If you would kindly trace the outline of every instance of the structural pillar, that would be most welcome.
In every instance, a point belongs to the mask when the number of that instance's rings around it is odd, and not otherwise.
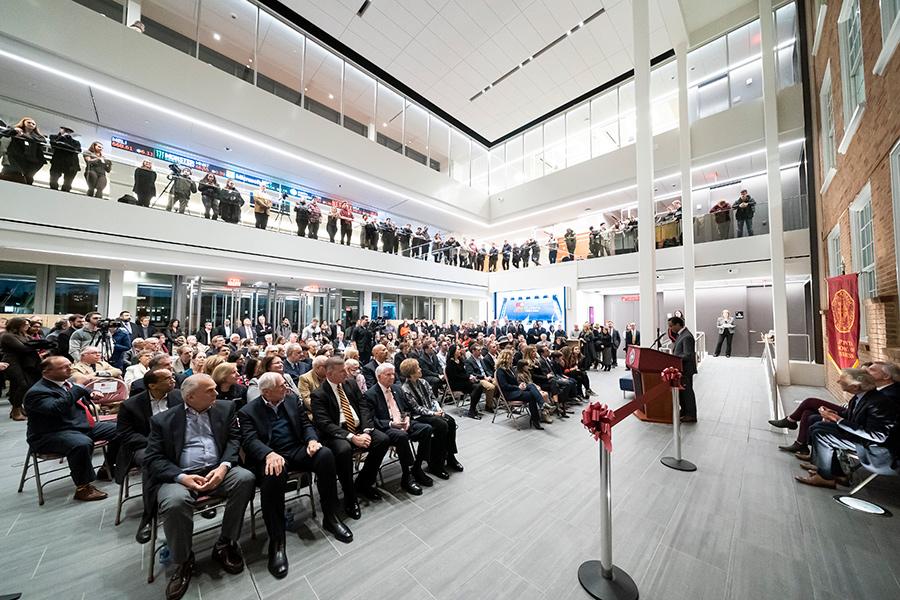
[[[777,73],[775,59],[776,36],[772,0],[759,0],[763,77],[763,98],[767,180],[769,227],[775,344],[775,364],[777,383],[784,385],[790,384],[787,300],[783,232],[783,203],[780,168],[778,115],[777,110]]]
[[[125,25],[130,26],[137,21],[141,21],[141,0],[127,0],[125,11]]]
[[[678,88],[679,122],[679,162],[682,208],[683,271],[684,287],[684,309],[686,325],[691,331],[696,333],[697,324],[696,311],[694,243],[694,207],[692,197],[691,156],[691,136],[689,119],[688,96],[687,43],[681,42],[676,47],[676,61]]]
[[[363,290],[363,300],[362,305],[360,311],[360,317],[365,316],[371,316],[372,293],[371,290]]]
[[[112,269],[108,271],[107,290],[107,301],[105,315],[112,317],[117,317],[124,308],[123,304],[124,286],[124,270],[116,269]]]
[[[636,179],[638,206],[639,287],[640,297],[640,328],[644,345],[649,345],[656,339],[657,318],[654,204],[654,191],[653,142],[650,106],[650,51],[649,0],[634,0],[632,4],[633,16],[633,39],[634,45],[636,129],[635,143],[636,153]]]

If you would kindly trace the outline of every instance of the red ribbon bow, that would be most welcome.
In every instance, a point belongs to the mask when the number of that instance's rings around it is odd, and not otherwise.
[[[682,374],[680,370],[674,367],[668,367],[662,371],[661,378],[671,386],[680,389],[684,389],[681,384]]]
[[[602,442],[608,452],[612,452],[612,442],[611,437],[612,425],[615,414],[608,406],[599,402],[594,402],[582,411],[582,423],[588,430],[595,439]]]

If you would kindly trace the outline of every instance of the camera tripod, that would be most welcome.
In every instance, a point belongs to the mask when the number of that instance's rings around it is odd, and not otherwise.
[[[174,182],[174,176],[170,175],[167,183],[160,194],[156,195],[150,205],[150,208],[156,208],[156,204],[163,198],[172,186]],[[190,198],[188,200],[188,204],[186,204],[185,213],[191,216],[195,216],[189,207]],[[173,212],[176,208],[173,202],[172,211],[165,209],[169,212]]]

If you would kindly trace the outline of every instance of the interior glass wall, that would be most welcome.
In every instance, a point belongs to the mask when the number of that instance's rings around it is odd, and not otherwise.
[[[37,290],[38,266],[25,263],[0,262],[0,313],[9,314],[33,314],[35,310],[35,301]]]

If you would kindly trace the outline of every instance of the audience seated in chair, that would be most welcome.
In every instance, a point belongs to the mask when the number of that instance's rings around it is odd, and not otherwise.
[[[307,418],[305,408],[296,396],[288,393],[281,375],[269,372],[259,376],[259,387],[261,396],[241,409],[239,416],[244,451],[248,468],[255,473],[260,486],[262,513],[269,538],[268,557],[268,571],[277,578],[284,578],[288,572],[288,562],[285,546],[285,494],[288,472],[300,470],[315,474],[324,516],[322,527],[342,543],[352,542],[352,533],[337,514],[338,502],[334,456],[329,448],[322,446],[315,428]]]
[[[103,377],[118,378],[122,376],[122,371],[112,366],[107,362],[102,360],[100,347],[95,346],[86,346],[81,351],[79,360],[72,365],[72,372],[90,377]]]

